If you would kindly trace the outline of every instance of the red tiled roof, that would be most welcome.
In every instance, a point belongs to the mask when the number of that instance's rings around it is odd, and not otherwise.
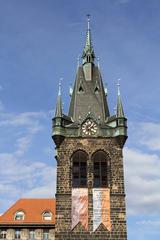
[[[19,199],[16,203],[7,210],[4,214],[0,216],[0,225],[3,224],[12,224],[16,225],[23,224],[53,224],[54,226],[55,222],[55,199]],[[25,216],[24,220],[15,220],[15,213],[18,211],[23,211],[25,214]],[[46,211],[50,211],[52,214],[52,220],[44,220],[43,217],[43,213]]]

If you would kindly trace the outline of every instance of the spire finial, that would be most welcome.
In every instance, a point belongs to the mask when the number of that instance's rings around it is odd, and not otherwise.
[[[120,96],[120,79],[121,81],[120,77],[117,81],[118,92],[118,96]]]
[[[120,92],[120,80],[122,79],[118,79],[117,82],[118,91],[117,104],[117,117],[124,117],[124,113],[121,99]]]
[[[88,30],[90,30],[90,16],[92,15],[88,14],[86,15],[87,17]]]
[[[62,117],[62,108],[61,93],[61,83],[63,79],[64,78],[60,78],[59,83],[58,96],[57,100],[57,104],[55,113],[55,117]]]
[[[88,24],[87,28],[86,41],[82,56],[83,62],[83,64],[88,63],[94,63],[95,56],[94,51],[92,44],[91,36],[90,21],[90,14],[87,14],[87,24]]]
[[[59,83],[59,84],[58,96],[61,96],[61,84],[63,80],[63,78],[60,78]]]

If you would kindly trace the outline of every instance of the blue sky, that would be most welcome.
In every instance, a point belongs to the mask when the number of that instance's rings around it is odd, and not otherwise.
[[[69,85],[74,82],[78,55],[82,53],[86,32],[86,14],[90,12],[93,43],[96,55],[100,57],[100,65],[104,81],[108,85],[108,100],[112,114],[116,103],[116,80],[121,77],[121,90],[123,103],[129,126],[128,132],[129,136],[124,151],[124,160],[127,207],[128,239],[145,240],[155,240],[160,239],[160,128],[160,110],[159,105],[160,73],[159,69],[160,55],[160,0],[84,0],[78,1],[54,0],[24,0],[4,1],[0,0],[0,130],[1,134],[0,141],[0,213],[2,213],[20,197],[53,197],[55,193],[55,172],[54,147],[51,137],[51,119],[53,115],[56,102],[59,78],[63,77],[62,87],[64,107],[64,112],[68,112],[69,96]]]

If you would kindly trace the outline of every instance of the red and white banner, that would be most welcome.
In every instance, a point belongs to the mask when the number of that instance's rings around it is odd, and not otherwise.
[[[87,231],[88,229],[88,189],[86,188],[76,188],[72,189],[72,229],[80,222]]]
[[[96,188],[98,189],[93,189],[93,231],[94,231],[98,228],[101,223],[110,231],[111,231],[110,213],[110,189],[103,189]]]

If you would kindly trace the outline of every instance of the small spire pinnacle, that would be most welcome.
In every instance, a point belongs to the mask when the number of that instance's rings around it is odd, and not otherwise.
[[[59,82],[59,86],[58,90],[59,88],[58,92],[58,96],[61,96],[61,83],[63,79],[64,78],[60,78]]]
[[[120,92],[120,80],[119,78],[117,84],[118,90],[117,105],[117,112],[116,110],[117,114],[117,117],[124,117],[123,105],[122,104]]]
[[[95,56],[92,44],[91,36],[90,21],[90,14],[87,14],[87,30],[86,41],[82,56],[83,61],[83,65],[85,63],[92,63],[90,62],[94,63]]]
[[[64,78],[60,78],[58,92],[57,104],[55,113],[55,117],[62,117],[62,108],[61,93],[61,82],[63,79]]]
[[[90,30],[90,14],[85,15],[87,16],[87,22],[88,30]]]
[[[117,86],[118,90],[117,88],[118,92],[118,96],[120,96],[120,79],[121,81],[120,77],[117,81]]]

